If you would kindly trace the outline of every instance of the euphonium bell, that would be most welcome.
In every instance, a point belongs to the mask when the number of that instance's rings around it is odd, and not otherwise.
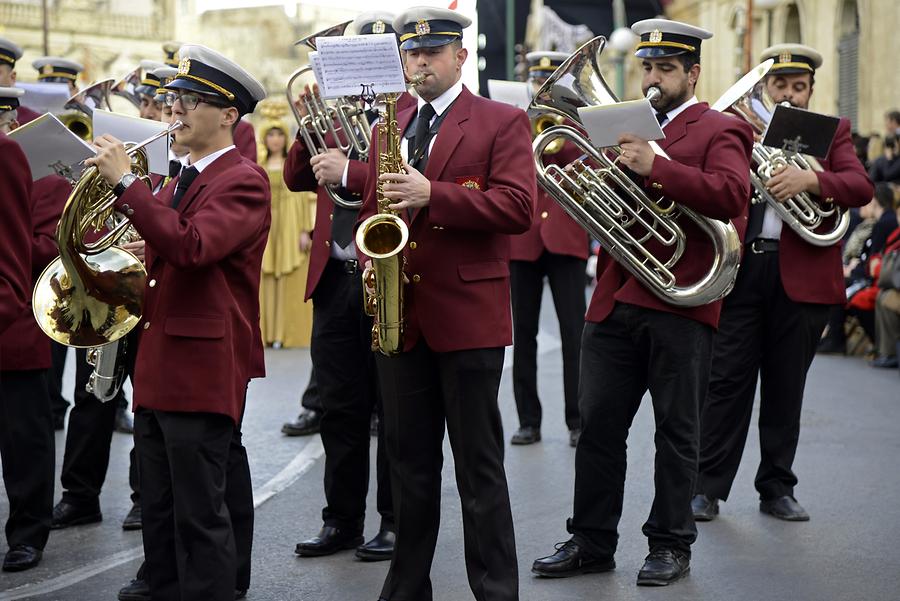
[[[109,110],[110,105],[109,94],[115,84],[114,79],[107,79],[95,83],[82,90],[67,100],[64,107],[67,111],[59,116],[60,121],[71,131],[87,142],[93,141],[93,135],[92,116],[95,109]]]
[[[540,112],[531,117],[532,132],[533,139],[539,135],[545,130],[551,127],[564,124],[564,117],[550,113]],[[548,145],[544,150],[544,154],[556,154],[563,148],[563,140],[555,140],[553,143]]]

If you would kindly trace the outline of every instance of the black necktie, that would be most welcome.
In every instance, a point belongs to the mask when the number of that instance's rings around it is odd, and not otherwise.
[[[751,195],[751,203],[749,211],[748,224],[744,239],[746,244],[758,238],[761,233],[767,204],[765,201],[756,203],[752,202],[756,195],[754,191]]]
[[[182,198],[192,183],[199,174],[199,172],[194,166],[183,169],[178,181],[172,203],[172,208],[177,208]]]
[[[183,165],[180,160],[175,159],[169,160],[169,167],[168,174],[169,178],[173,178],[179,175]]]
[[[661,127],[666,120],[667,118],[667,113],[663,112],[657,112],[655,115],[657,120]]]
[[[413,148],[413,152],[408,153],[411,165],[426,155],[427,151],[427,146],[430,139],[429,133],[431,120],[436,114],[434,109],[431,104],[426,103],[419,111],[417,119]]]
[[[341,248],[346,248],[352,240],[353,229],[358,217],[358,210],[344,208],[336,205],[334,205],[332,215],[332,229],[331,227],[332,240]]]

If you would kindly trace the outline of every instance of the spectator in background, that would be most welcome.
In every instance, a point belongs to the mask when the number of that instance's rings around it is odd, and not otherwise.
[[[869,177],[874,183],[885,182],[900,182],[900,152],[898,152],[898,139],[897,135],[887,135],[884,141],[884,150],[883,155],[875,159],[869,170]]]
[[[885,132],[887,136],[900,136],[900,110],[896,109],[893,109],[885,113]]]

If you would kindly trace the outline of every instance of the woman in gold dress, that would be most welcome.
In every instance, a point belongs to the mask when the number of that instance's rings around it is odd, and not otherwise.
[[[283,163],[287,155],[288,127],[284,119],[288,110],[287,105],[269,104],[262,111],[267,120],[260,129],[260,162],[268,173],[272,197],[270,234],[263,258],[260,292],[261,318],[260,325],[264,343],[275,348],[309,346],[312,323],[312,305],[303,301],[306,283],[311,241],[310,232],[315,222],[315,193],[296,193],[288,190],[282,176]]]

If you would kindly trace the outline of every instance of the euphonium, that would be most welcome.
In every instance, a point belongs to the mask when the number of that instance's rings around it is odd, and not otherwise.
[[[42,273],[35,286],[32,302],[35,319],[46,334],[61,344],[81,348],[100,346],[118,340],[127,334],[140,321],[146,273],[140,259],[115,245],[130,226],[128,219],[122,219],[97,241],[90,243],[84,239],[89,233],[100,231],[112,213],[115,200],[111,188],[100,175],[98,169],[92,165],[83,172],[66,203],[56,233],[60,254]],[[128,153],[132,158],[132,171],[148,186],[147,159],[142,147],[181,127],[181,122],[176,120],[169,128],[138,144],[128,146]]]
[[[533,141],[533,154],[539,183],[578,223],[600,242],[604,249],[647,288],[666,303],[681,307],[700,306],[725,296],[733,286],[738,271],[741,249],[737,231],[731,223],[705,217],[663,198],[652,199],[604,152],[597,151],[581,131],[571,126],[559,125],[545,130]],[[529,109],[555,113],[580,124],[578,107],[610,104],[619,102],[600,74],[598,59],[607,41],[601,36],[583,45],[552,74],[536,94]],[[710,238],[713,246],[712,263],[704,275],[692,282],[679,281],[674,272],[687,244],[684,230],[678,221],[687,218]],[[572,172],[558,165],[544,165],[542,157],[546,148],[558,140],[569,140],[583,151],[597,168],[589,167],[579,160],[572,164]],[[649,142],[656,155],[669,158],[657,144]],[[647,95],[650,100],[660,91],[652,87]],[[656,249],[650,249],[646,243],[653,243]]]
[[[564,124],[564,118],[558,115],[542,112],[535,115],[529,115],[531,122],[533,140],[545,130],[551,127]],[[556,154],[563,148],[563,140],[558,140],[547,146],[544,151],[544,154]]]
[[[842,239],[849,226],[849,212],[830,202],[815,198],[807,192],[802,192],[780,203],[767,189],[767,183],[782,167],[791,166],[805,170],[822,171],[822,167],[815,158],[797,153],[787,153],[780,149],[765,146],[759,141],[754,141],[750,177],[754,192],[750,202],[754,204],[766,202],[791,229],[807,242],[815,246],[830,246]],[[727,108],[747,121],[751,126],[757,139],[764,134],[776,107],[775,103],[767,93],[763,81],[732,102]],[[819,231],[826,222],[830,225],[823,231]]]
[[[306,147],[312,155],[320,154],[329,150],[324,139],[330,134],[337,148],[347,155],[351,149],[356,151],[362,161],[367,161],[371,136],[371,124],[358,100],[346,97],[340,97],[331,105],[316,92],[304,100],[304,107],[308,115],[302,116],[294,103],[296,96],[293,90],[293,84],[301,76],[312,71],[312,65],[307,65],[293,72],[286,85],[286,97],[299,127],[298,131]],[[295,45],[305,45],[316,51],[316,38],[321,37],[342,36],[352,21],[347,21],[300,39]],[[328,195],[335,204],[343,208],[356,209],[362,205],[362,200],[348,200],[340,196],[337,191],[340,186],[328,185],[324,187]]]
[[[93,141],[93,133],[92,118],[94,109],[101,109],[108,110],[110,106],[109,95],[115,83],[113,79],[106,79],[93,84],[69,98],[63,107],[67,110],[58,117],[67,128],[87,142]]]

